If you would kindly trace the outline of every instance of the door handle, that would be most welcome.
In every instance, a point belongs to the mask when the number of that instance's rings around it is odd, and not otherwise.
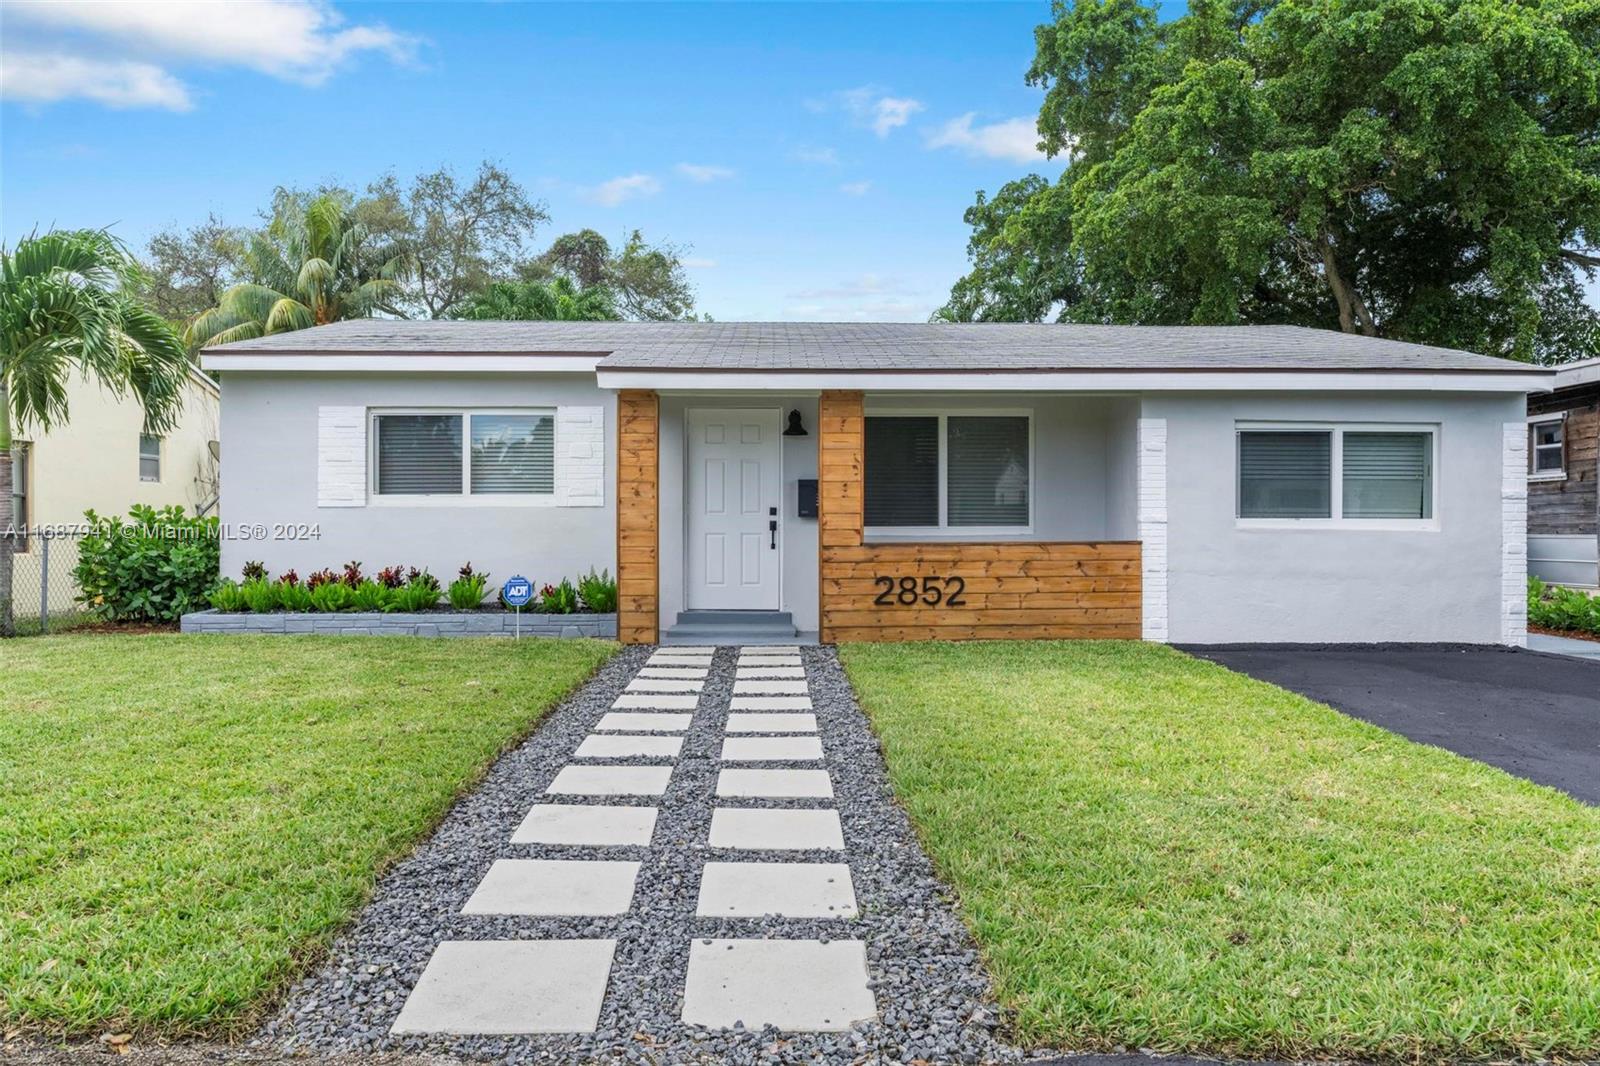
[[[769,519],[769,524],[770,550],[776,550],[776,534],[778,523],[776,518],[777,508],[769,508],[769,515],[774,516]]]

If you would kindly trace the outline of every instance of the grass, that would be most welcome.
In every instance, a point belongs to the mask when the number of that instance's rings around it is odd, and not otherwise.
[[[993,973],[1015,1037],[1030,1044],[1090,1049],[1122,1045],[1252,1056],[1343,1056],[1414,1062],[1514,1056],[1590,1059],[1600,1056],[1600,811],[1487,766],[1411,742],[1290,693],[1154,644],[1010,643],[858,645],[843,648],[845,666],[882,741],[893,783],[938,868],[953,886]]]
[[[366,899],[378,873],[428,832],[462,791],[614,650],[605,642],[70,635],[0,643],[0,1024],[67,1036],[112,1027],[169,1035],[232,1035],[250,1025]]]

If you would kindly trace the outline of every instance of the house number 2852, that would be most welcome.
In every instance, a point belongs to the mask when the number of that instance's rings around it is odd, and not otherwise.
[[[874,605],[882,607],[923,605],[934,606],[961,607],[967,604],[963,597],[965,586],[964,578],[957,576],[899,576],[879,575],[874,577],[874,583],[880,590],[874,600]]]

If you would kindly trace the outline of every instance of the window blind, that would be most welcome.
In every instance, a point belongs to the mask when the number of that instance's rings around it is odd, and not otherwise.
[[[938,417],[877,416],[865,418],[864,447],[864,517],[866,526],[937,526],[939,522],[939,498]]]
[[[381,415],[376,418],[377,493],[388,495],[460,494],[462,490],[462,415]]]
[[[1029,521],[1029,433],[1027,416],[953,416],[947,417],[947,525],[952,526],[1026,526]]]
[[[1348,518],[1386,518],[1419,519],[1431,518],[1432,482],[1432,447],[1430,434],[1413,432],[1347,432],[1343,434],[1343,515]]]
[[[475,494],[548,494],[554,492],[554,416],[549,414],[473,414],[471,418],[471,453],[470,474],[471,492]]]
[[[1326,431],[1243,431],[1238,434],[1239,460],[1239,517],[1244,518],[1331,518],[1331,433]]]

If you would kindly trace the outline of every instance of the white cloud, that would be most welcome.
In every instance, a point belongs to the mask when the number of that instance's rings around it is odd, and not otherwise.
[[[868,86],[841,92],[838,96],[843,106],[859,124],[869,127],[880,138],[885,138],[893,129],[905,126],[912,115],[925,109],[925,104],[913,98],[892,96],[874,87]]]
[[[17,54],[8,52],[0,60],[0,98],[36,103],[46,103],[68,98],[88,99],[115,108],[163,108],[175,111],[187,111],[193,108],[192,98],[183,84],[157,65],[130,61],[102,60],[62,54]]]
[[[866,273],[830,286],[796,291],[787,294],[783,314],[784,318],[820,321],[925,321],[932,308],[943,301],[939,294],[914,291],[899,279],[876,273]]]
[[[976,113],[970,112],[943,124],[926,138],[926,146],[931,149],[955,148],[971,155],[1024,164],[1043,161],[1048,158],[1037,146],[1039,138],[1034,119],[1025,117],[1012,118],[991,124],[975,126]]]
[[[791,155],[796,161],[804,163],[830,166],[837,165],[839,161],[836,150],[831,147],[817,147],[803,146],[792,151]]]
[[[724,166],[680,163],[675,168],[677,172],[692,181],[699,183],[704,183],[731,178],[736,173],[732,169]]]
[[[660,183],[652,174],[636,173],[615,178],[588,189],[585,193],[589,199],[604,206],[616,206],[630,200],[638,199],[654,195],[660,191]]]
[[[351,25],[326,0],[236,0],[230,3],[184,0],[155,3],[62,3],[51,0],[11,0],[6,4],[7,32],[4,95],[37,102],[81,97],[118,107],[162,107],[181,111],[193,106],[192,94],[173,69],[178,66],[239,67],[307,86],[323,85],[347,62],[362,53],[378,53],[398,63],[412,60],[419,41],[377,23]]]
[[[846,195],[858,197],[864,195],[871,190],[872,184],[870,181],[864,180],[844,183],[839,186],[840,191]]]
[[[716,260],[708,258],[696,257],[686,257],[679,260],[684,267],[692,269],[709,269],[714,268],[718,265]]]

